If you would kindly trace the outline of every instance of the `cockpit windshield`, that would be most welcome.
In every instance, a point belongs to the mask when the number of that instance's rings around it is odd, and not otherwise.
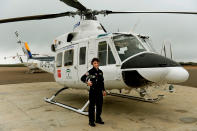
[[[145,47],[149,49],[148,50],[152,52],[156,52],[156,51],[153,46],[152,43],[152,42],[149,37],[138,35],[138,38],[142,41],[144,46],[147,46]]]
[[[146,50],[140,42],[135,36],[128,34],[130,35],[124,34],[120,35],[118,35],[113,37],[114,43],[117,51],[121,60],[122,61],[123,61],[129,57],[136,54],[141,52],[146,51]]]

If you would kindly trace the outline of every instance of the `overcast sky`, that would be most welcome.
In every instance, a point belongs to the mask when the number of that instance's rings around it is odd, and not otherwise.
[[[141,34],[150,36],[153,42],[153,45],[159,53],[161,51],[161,47],[164,40],[171,43],[173,51],[174,57],[177,61],[197,61],[197,15],[152,14],[126,14],[122,15],[118,14],[116,15],[112,15],[105,17],[99,15],[98,19],[104,26],[108,32],[117,32],[118,30],[123,31],[130,31],[137,24],[134,31]],[[4,24],[0,24],[0,63],[13,63],[19,61],[13,60],[4,60],[3,57],[8,56],[16,55],[16,52],[23,53],[19,47],[16,42],[16,39],[14,33],[17,30],[21,36],[24,41],[28,41],[30,48],[33,53],[51,53],[50,46],[54,39],[58,36],[64,33],[72,31],[73,25],[79,21],[79,17],[75,17],[75,19],[68,17],[62,17],[64,18],[59,18],[47,20],[33,21],[10,23]],[[79,1],[88,8],[99,10],[104,9],[110,10],[125,11],[197,11],[197,0],[81,0]],[[67,11],[74,11],[76,10],[66,5],[58,0],[0,0],[0,19],[12,17],[18,17],[22,16],[43,14],[52,13],[57,13]]]

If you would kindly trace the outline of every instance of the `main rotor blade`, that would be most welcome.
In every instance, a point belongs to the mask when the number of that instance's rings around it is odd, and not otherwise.
[[[109,14],[127,14],[131,13],[136,14],[192,14],[196,15],[197,13],[197,12],[183,12],[173,11],[175,12],[171,11],[162,11],[158,12],[152,11],[131,11],[125,12],[119,11],[121,12],[117,11],[112,11],[106,10],[106,14],[108,15]]]
[[[81,11],[85,11],[88,9],[86,7],[81,4],[78,0],[59,0],[61,1],[68,5]]]
[[[4,19],[0,20],[0,23],[5,23],[14,22],[21,21],[36,20],[49,19],[54,18],[66,16],[71,16],[69,15],[73,12],[64,12],[62,13],[53,14],[39,15],[32,16],[18,17],[14,18]]]

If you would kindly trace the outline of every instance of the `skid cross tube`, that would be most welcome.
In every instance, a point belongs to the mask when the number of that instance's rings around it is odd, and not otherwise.
[[[61,107],[68,109],[83,115],[88,115],[88,112],[85,112],[85,110],[89,104],[89,100],[86,102],[82,108],[78,109],[74,107],[69,106],[55,101],[54,99],[58,94],[64,90],[68,89],[69,88],[65,87],[59,90],[50,98],[44,98],[45,101],[49,103],[54,104]]]

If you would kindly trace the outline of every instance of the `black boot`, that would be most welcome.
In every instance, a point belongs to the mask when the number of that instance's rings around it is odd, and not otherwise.
[[[91,127],[95,127],[96,126],[94,122],[89,122],[89,124]]]
[[[100,118],[98,119],[96,119],[96,123],[100,124],[104,124],[103,120]]]

